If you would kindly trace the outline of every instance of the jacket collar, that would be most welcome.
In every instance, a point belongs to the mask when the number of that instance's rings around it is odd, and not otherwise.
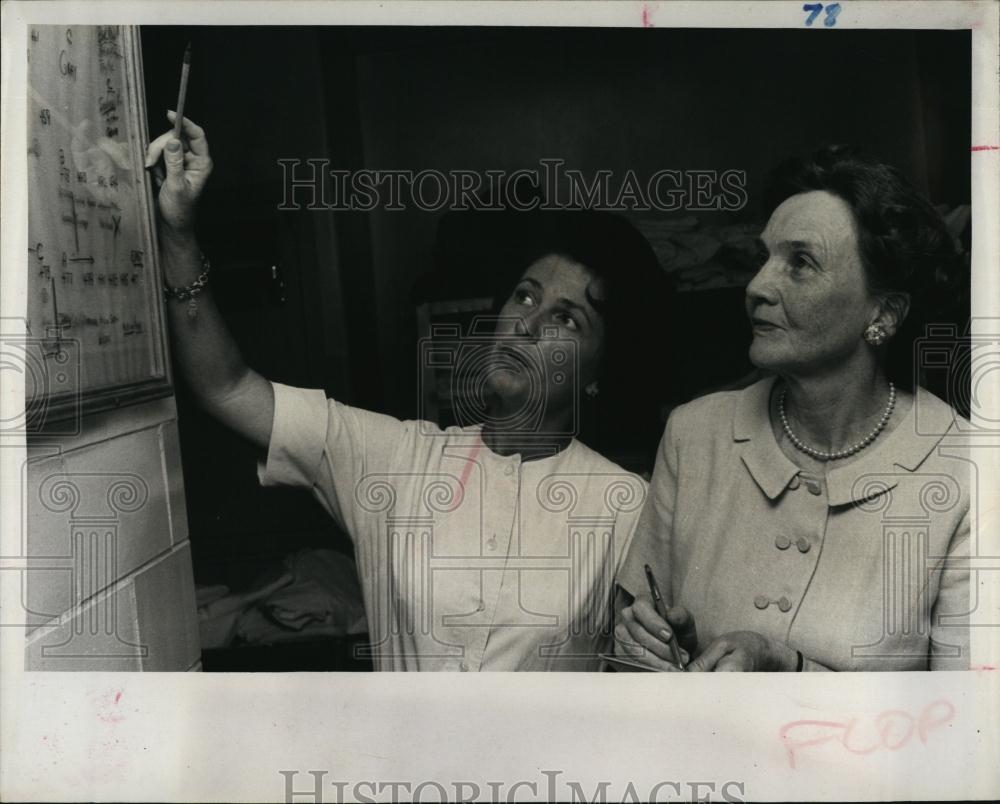
[[[834,506],[869,500],[896,487],[901,469],[912,473],[920,466],[954,424],[955,413],[948,405],[926,390],[918,387],[913,405],[902,422],[888,435],[863,451],[859,457],[845,465],[832,468],[826,478],[829,505]],[[768,377],[739,392],[733,419],[733,440],[742,444],[741,459],[754,480],[769,499],[776,499],[800,470],[781,450],[774,436],[768,412],[770,396],[777,377]]]

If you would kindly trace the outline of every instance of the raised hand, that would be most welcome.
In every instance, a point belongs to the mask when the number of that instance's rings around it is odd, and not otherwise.
[[[172,129],[153,140],[147,149],[145,167],[152,170],[157,187],[157,206],[162,224],[178,232],[188,233],[193,230],[197,202],[206,184],[213,166],[204,129],[185,117],[182,122],[182,136],[180,140],[175,137]],[[176,119],[176,113],[168,110],[167,119],[173,124]]]

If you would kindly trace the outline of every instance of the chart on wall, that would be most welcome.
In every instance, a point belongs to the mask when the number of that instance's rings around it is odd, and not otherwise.
[[[48,364],[62,363],[62,383],[36,384],[27,394],[75,396],[84,400],[119,403],[166,386],[166,365],[151,216],[151,198],[143,165],[145,144],[141,77],[136,30],[125,26],[34,26],[28,31],[28,281],[27,329]],[[46,366],[45,375],[57,375]]]

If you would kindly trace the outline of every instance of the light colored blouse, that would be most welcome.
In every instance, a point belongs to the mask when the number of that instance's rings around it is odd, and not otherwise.
[[[597,670],[600,665],[599,653],[610,649],[613,581],[633,534],[645,496],[646,483],[575,440],[553,456],[522,462],[518,455],[500,456],[482,442],[479,427],[441,429],[427,421],[402,421],[328,400],[322,391],[293,388],[274,383],[275,412],[266,463],[258,467],[261,484],[307,487],[353,540],[376,670]]]
[[[634,596],[648,591],[642,565],[649,563],[675,605],[685,605],[694,616],[701,651],[716,637],[734,631],[753,630],[803,652],[807,670],[885,670],[966,669],[969,663],[969,574],[965,560],[969,553],[970,465],[954,425],[957,413],[931,393],[919,388],[912,407],[897,427],[847,463],[832,464],[825,478],[804,473],[781,451],[769,421],[769,401],[775,378],[768,378],[740,391],[713,394],[677,408],[669,418],[657,457],[648,500],[618,582]]]

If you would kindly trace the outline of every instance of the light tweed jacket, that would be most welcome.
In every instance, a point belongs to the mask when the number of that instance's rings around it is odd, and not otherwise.
[[[969,663],[969,607],[970,480],[977,475],[964,447],[963,422],[947,404],[920,388],[910,411],[897,427],[849,462],[832,466],[825,478],[804,473],[782,453],[769,422],[768,405],[775,378],[768,378],[740,391],[713,394],[677,408],[669,418],[659,450],[648,498],[617,582],[634,595],[647,591],[643,565],[649,563],[675,604],[685,605],[696,618],[700,650],[727,631],[751,630],[786,643],[806,655],[806,670],[888,670],[965,669]]]

